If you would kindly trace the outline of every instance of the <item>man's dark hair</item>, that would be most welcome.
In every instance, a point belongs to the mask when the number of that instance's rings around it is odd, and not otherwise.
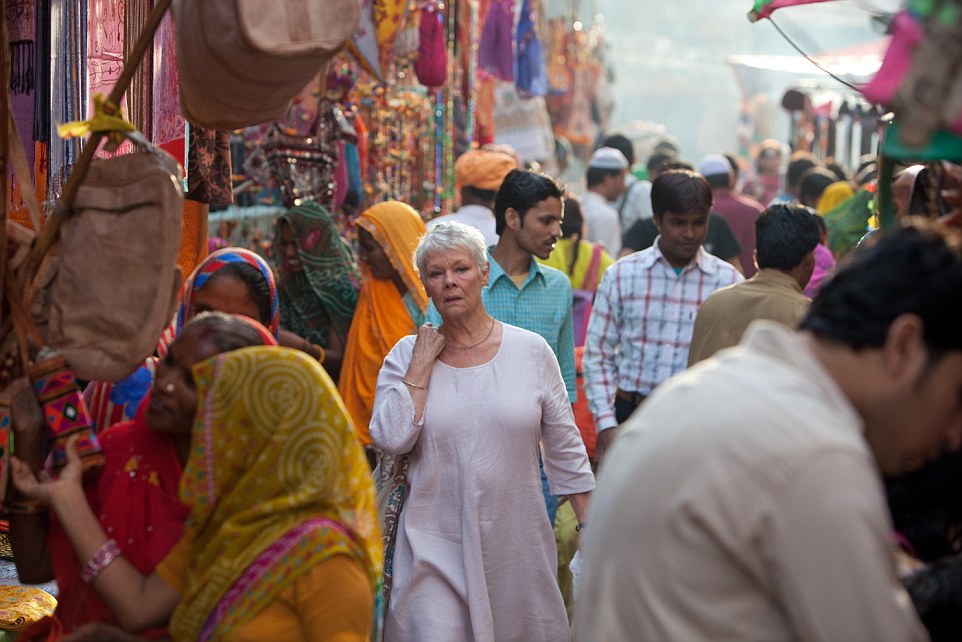
[[[730,174],[713,174],[705,177],[709,185],[713,190],[720,189],[729,189],[731,185],[730,180]]]
[[[266,280],[264,276],[257,268],[250,264],[241,262],[233,262],[225,265],[210,276],[205,286],[217,279],[232,276],[241,280],[246,286],[250,297],[258,309],[259,316],[258,321],[266,326],[272,322],[272,298],[270,285]]]
[[[827,187],[838,181],[837,177],[831,172],[820,167],[813,167],[804,173],[800,181],[799,200],[803,203],[816,207],[818,200]]]
[[[795,187],[799,187],[802,176],[805,172],[819,165],[813,156],[806,152],[796,152],[792,157],[788,165],[786,175],[786,181],[789,186]]]
[[[712,205],[712,194],[710,186],[704,177],[692,170],[669,170],[659,175],[652,185],[651,199],[654,218],[661,220],[665,212],[682,213],[698,208],[704,209],[707,215]]]
[[[493,202],[497,191],[493,189],[482,189],[472,186],[465,186],[461,188],[462,195],[466,194],[478,200],[489,204]]]
[[[586,172],[586,183],[589,188],[601,183],[609,176],[614,176],[621,175],[623,170],[619,169],[614,169],[593,167],[589,167]]]
[[[602,147],[608,147],[613,148],[621,152],[627,160],[630,168],[635,162],[634,146],[630,139],[621,134],[613,134],[606,137],[602,142]]]
[[[529,170],[513,169],[507,174],[494,199],[494,210],[497,234],[502,234],[506,226],[505,219],[506,210],[511,207],[518,212],[523,227],[524,216],[531,207],[549,198],[555,198],[564,199],[564,186],[550,176]]]
[[[670,154],[657,152],[648,157],[646,165],[649,175],[650,175],[661,170],[664,164],[675,159],[675,156]]]
[[[856,349],[884,346],[890,325],[899,315],[916,314],[924,323],[924,339],[933,353],[962,349],[962,253],[959,233],[919,219],[912,219],[910,226],[886,231],[876,245],[855,255],[820,289],[800,327],[823,339],[839,342]]]
[[[772,268],[788,272],[795,267],[814,250],[820,239],[819,227],[814,215],[805,206],[788,204],[774,204],[765,209],[755,221],[756,243],[756,255],[759,268]]]

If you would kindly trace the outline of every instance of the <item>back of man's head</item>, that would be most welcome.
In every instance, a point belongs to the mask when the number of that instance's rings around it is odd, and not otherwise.
[[[616,149],[622,153],[629,163],[629,167],[633,165],[635,161],[634,146],[630,139],[621,134],[613,134],[606,137],[602,143],[602,147],[607,147]]]
[[[786,182],[788,187],[797,191],[800,186],[800,181],[804,173],[818,165],[817,161],[813,155],[807,152],[796,152],[792,156],[787,168],[786,175]]]
[[[500,235],[504,232],[507,209],[512,208],[518,213],[523,225],[524,216],[531,207],[549,198],[564,199],[564,188],[560,183],[550,176],[529,170],[513,169],[506,175],[494,199],[494,211],[496,223],[496,232]]]
[[[667,153],[657,152],[650,155],[646,163],[646,167],[649,176],[653,181],[662,170],[663,165],[675,159],[675,156]]]
[[[856,255],[821,287],[800,327],[823,339],[844,344],[855,350],[884,345],[890,327],[894,320],[905,314],[917,315],[923,323],[924,340],[931,351],[962,350],[962,239],[958,233],[932,223],[913,219],[911,226],[886,231],[876,245]]]
[[[786,204],[772,204],[755,220],[756,240],[756,257],[759,269],[770,268],[787,272],[799,265],[814,250],[820,239],[820,230],[814,215],[805,206]]]
[[[489,207],[494,198],[495,194],[506,174],[517,166],[515,159],[511,156],[502,152],[485,150],[469,150],[460,156],[455,163],[455,181],[461,187],[462,199],[465,204],[470,203],[482,204]]]

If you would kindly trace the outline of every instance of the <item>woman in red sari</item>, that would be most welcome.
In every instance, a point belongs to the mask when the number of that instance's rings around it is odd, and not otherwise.
[[[86,488],[87,499],[104,530],[117,541],[127,560],[143,573],[149,573],[181,537],[188,512],[178,499],[178,487],[188,453],[193,420],[192,379],[191,369],[195,364],[219,353],[255,345],[277,345],[269,330],[249,318],[206,312],[188,323],[160,363],[147,402],[142,404],[134,419],[111,427],[99,437],[107,462],[98,480]],[[67,632],[89,622],[116,622],[114,615],[81,576],[81,565],[66,534],[51,513],[49,531],[46,538],[47,568],[19,569],[26,560],[36,560],[37,555],[15,550],[19,571],[32,577],[51,574],[57,581],[59,593],[56,615]],[[166,628],[146,632],[147,637],[166,637]]]

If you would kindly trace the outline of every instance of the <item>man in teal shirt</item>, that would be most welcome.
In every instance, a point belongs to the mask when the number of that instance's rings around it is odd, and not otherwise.
[[[576,402],[573,325],[572,318],[572,290],[567,276],[558,270],[539,264],[534,257],[546,259],[561,235],[564,190],[552,177],[527,170],[512,170],[505,178],[495,198],[494,211],[499,242],[487,250],[490,267],[489,283],[482,291],[482,300],[487,312],[500,321],[537,333],[545,339],[558,359],[570,402]],[[441,325],[441,317],[431,302],[425,319],[435,325]]]

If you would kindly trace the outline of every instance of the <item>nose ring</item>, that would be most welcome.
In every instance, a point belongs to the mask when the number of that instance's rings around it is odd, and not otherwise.
[[[168,382],[164,387],[163,389],[165,393],[172,394],[175,390],[175,386],[172,382]]]

